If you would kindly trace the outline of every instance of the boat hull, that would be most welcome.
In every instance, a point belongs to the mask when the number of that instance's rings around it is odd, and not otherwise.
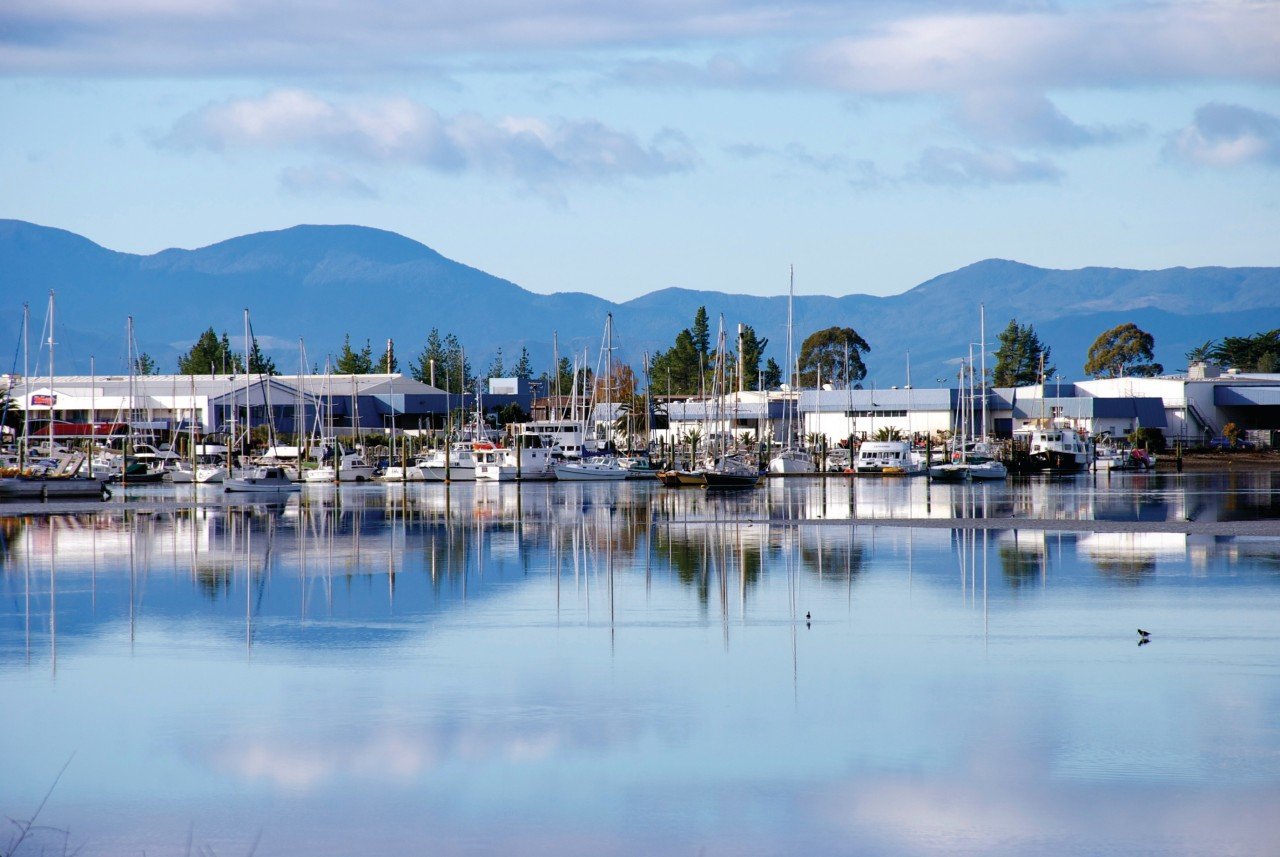
[[[0,499],[103,499],[107,495],[106,479],[94,477],[48,478],[15,476],[0,479]]]

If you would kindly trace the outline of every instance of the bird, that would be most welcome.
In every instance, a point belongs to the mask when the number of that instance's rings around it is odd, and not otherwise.
[[[1139,636],[1145,639],[1150,637],[1150,633],[1140,628],[1136,630]]]
[[[812,620],[811,619],[811,614],[808,610],[806,613],[806,621]]]

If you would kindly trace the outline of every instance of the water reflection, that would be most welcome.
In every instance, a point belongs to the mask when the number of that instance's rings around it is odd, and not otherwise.
[[[35,804],[70,753],[76,758],[49,809],[49,823],[74,828],[91,853],[179,852],[193,827],[197,850],[247,854],[261,829],[263,853],[463,853],[899,853],[1266,852],[1280,830],[1271,812],[1280,793],[1280,739],[1273,726],[1280,654],[1280,537],[1021,527],[1017,517],[1142,522],[1266,515],[1277,506],[1271,477],[1157,478],[932,488],[921,481],[778,481],[755,493],[723,496],[642,485],[408,486],[307,490],[283,503],[160,505],[148,510],[96,506],[75,515],[0,518],[0,693],[10,704],[0,716],[0,810],[12,816]],[[877,526],[876,518],[937,518],[941,527]],[[1152,645],[1136,647],[1134,627],[1153,629]],[[980,530],[955,517],[996,523]]]

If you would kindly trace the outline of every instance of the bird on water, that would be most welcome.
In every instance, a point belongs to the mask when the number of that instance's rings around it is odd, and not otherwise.
[[[1150,637],[1150,633],[1147,631],[1140,628],[1136,630],[1139,636],[1145,639]]]

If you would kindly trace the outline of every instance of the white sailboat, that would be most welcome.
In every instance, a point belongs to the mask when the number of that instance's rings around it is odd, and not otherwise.
[[[790,400],[790,395],[795,393],[795,383],[789,385],[789,397],[784,403],[784,442],[783,449],[769,461],[768,469],[770,473],[781,475],[814,473],[816,468],[812,454],[795,444],[795,428],[793,420],[797,402]],[[787,345],[787,364],[789,373],[794,372],[793,382],[799,378],[798,368],[795,364],[793,334],[794,267],[790,271],[788,302]]]
[[[628,470],[613,455],[600,455],[573,461],[557,461],[552,466],[557,479],[563,481],[624,481],[628,476]],[[608,418],[612,418],[612,400],[611,393],[613,380],[612,375],[612,313],[607,314],[602,348],[605,356],[605,369],[604,382],[606,413]],[[585,419],[589,419],[594,412],[594,396],[592,396]],[[587,437],[589,432],[584,424],[583,436]]]

